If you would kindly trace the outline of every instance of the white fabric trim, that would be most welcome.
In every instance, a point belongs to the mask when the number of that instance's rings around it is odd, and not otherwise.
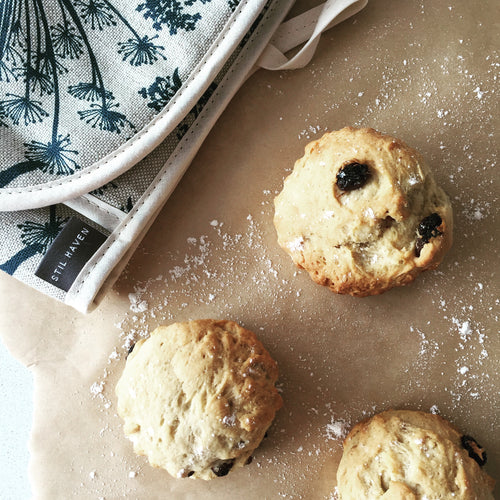
[[[85,194],[109,182],[129,169],[159,145],[164,138],[176,127],[207,88],[235,48],[262,10],[266,0],[253,1],[244,0],[235,11],[230,21],[221,32],[218,39],[204,57],[179,91],[169,103],[151,122],[132,138],[115,151],[98,162],[70,176],[61,178],[55,181],[26,187],[12,188],[0,188],[0,211],[11,211],[37,208],[68,201]]]
[[[299,69],[308,64],[313,56],[322,33],[357,13],[367,5],[368,0],[327,0],[325,3],[285,22],[279,27],[268,46],[262,54],[257,63],[259,67],[270,70],[280,70]],[[289,60],[283,53],[305,42],[306,42],[299,52]]]
[[[88,194],[66,202],[65,205],[92,220],[112,233],[126,217],[125,213],[106,203],[92,195]]]
[[[217,119],[240,87],[255,68],[260,55],[265,53],[259,63],[273,63],[275,70],[284,67],[298,67],[311,57],[320,34],[323,30],[343,20],[366,4],[366,0],[328,0],[324,6],[318,7],[279,26],[295,0],[272,0],[271,5],[267,6],[251,36],[243,46],[229,68],[224,67],[224,75],[198,116],[147,189],[128,214],[115,208],[91,194],[74,195],[73,187],[60,182],[54,189],[64,190],[67,206],[108,230],[110,234],[104,244],[86,264],[68,292],[59,299],[82,312],[87,312],[93,308],[115,281],[174,189]],[[168,120],[177,112],[182,119],[198,100],[193,90],[207,87],[221,68],[207,67],[208,61],[214,61],[208,54],[197,73],[208,71],[206,79],[202,81],[194,76],[191,89],[186,89],[186,94],[174,97],[171,111],[168,106],[139,134],[119,150],[123,155],[118,160],[114,153],[109,162],[122,160],[126,151],[132,166],[149,151],[142,149],[145,145],[152,149],[160,144],[166,132],[174,129],[174,122]],[[287,62],[283,53],[304,41],[306,46],[293,58]],[[226,63],[232,53],[217,53],[221,63]],[[101,178],[96,188],[113,179],[113,174],[108,178]],[[94,187],[93,176],[89,174],[91,181],[85,188]],[[145,134],[147,141],[142,141],[141,134]],[[274,33],[273,44],[269,41]],[[223,41],[229,39],[221,34]],[[335,12],[338,17],[331,19]],[[82,178],[88,175],[82,172]]]
[[[66,296],[65,302],[81,312],[87,312],[97,305],[94,300],[98,294],[102,297],[100,289],[111,285],[118,275],[114,270],[117,265],[122,268],[132,253],[131,249],[135,248],[160,209],[173,191],[201,145],[206,136],[226,106],[243,83],[260,54],[295,0],[276,0],[268,10],[253,35],[253,41],[246,44],[244,48],[218,87],[211,100],[205,107],[148,189],[115,231],[109,236],[106,242],[84,267]]]

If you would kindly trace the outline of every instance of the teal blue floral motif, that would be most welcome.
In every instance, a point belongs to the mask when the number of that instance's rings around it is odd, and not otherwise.
[[[147,106],[160,112],[163,108],[171,99],[182,86],[182,82],[179,76],[178,68],[176,68],[172,76],[162,77],[157,77],[153,83],[148,88],[143,88],[138,92],[141,96],[149,100]]]
[[[106,133],[120,134],[125,129],[135,132],[136,128],[122,111],[103,75],[95,48],[89,37],[89,30],[102,31],[114,26],[120,25],[131,34],[124,40],[116,40],[115,49],[123,61],[133,66],[151,65],[160,60],[165,60],[164,47],[156,42],[158,35],[139,33],[110,0],[54,0],[50,19],[47,11],[48,3],[43,0],[0,0],[0,127],[29,127],[36,124],[48,123],[46,138],[25,143],[25,159],[0,172],[0,187],[4,187],[20,176],[37,169],[56,175],[69,175],[81,168],[78,162],[78,150],[71,145],[70,135],[61,130],[61,113],[76,113],[86,125]],[[71,82],[72,62],[84,57],[89,61],[88,80]],[[81,108],[61,109],[61,97],[63,92],[67,92],[80,103],[90,103]],[[9,91],[3,83],[16,83],[15,90]]]
[[[179,30],[190,31],[194,30],[198,21],[202,18],[200,13],[191,13],[185,11],[185,7],[190,7],[194,5],[198,2],[206,4],[212,0],[184,0],[183,2],[178,0],[146,0],[138,5],[137,10],[143,13],[144,17],[153,21],[153,28],[157,30],[162,30],[164,24],[168,29],[170,35],[176,35]],[[240,0],[228,0],[228,5],[231,11],[235,10]]]
[[[52,26],[52,35],[53,43],[56,55],[63,58],[69,57],[71,59],[78,59],[83,53],[83,43],[81,35],[78,34],[76,28],[66,21],[62,24],[58,22],[56,26]]]
[[[190,31],[194,30],[197,22],[201,19],[201,15],[197,13],[192,14],[184,11],[184,7],[193,5],[198,0],[185,0],[183,3],[177,0],[146,0],[145,2],[138,5],[137,10],[143,13],[144,17],[153,21],[153,28],[160,31],[164,25],[168,28],[170,35],[176,35],[179,29]],[[204,4],[211,0],[201,0]]]
[[[21,231],[20,239],[24,247],[11,257],[7,261],[0,265],[0,269],[11,275],[13,275],[21,264],[31,258],[38,254],[44,255],[49,247],[55,239],[68,219],[60,217],[56,215],[56,206],[51,206],[49,210],[49,219],[44,223],[29,221],[16,225]]]
[[[109,98],[109,100],[103,99],[102,103],[92,103],[89,109],[82,111],[78,111],[79,116],[93,127],[93,128],[98,127],[100,130],[120,133],[123,127],[128,124],[131,128],[135,128],[134,125],[127,120],[125,115],[113,109],[119,106],[118,104],[113,104]]]
[[[25,153],[26,161],[19,162],[0,172],[0,187],[8,185],[11,181],[20,175],[39,169],[43,172],[62,174],[72,173],[75,170],[76,162],[72,157],[78,154],[78,151],[69,149],[70,141],[69,135],[62,137],[60,134],[55,140],[44,143],[37,141],[33,141],[24,144],[26,151]]]
[[[103,99],[106,101],[110,101],[114,99],[114,98],[111,92],[105,89],[99,87],[95,81],[86,83],[81,81],[79,84],[68,86],[68,92],[74,97],[81,100],[84,100],[93,102],[97,100]]]
[[[6,99],[0,102],[6,116],[11,118],[14,124],[17,125],[22,120],[26,126],[32,123],[41,122],[46,117],[50,115],[41,107],[41,101],[31,100],[28,94],[24,95],[19,95],[8,93],[6,95]]]
[[[40,169],[45,172],[61,174],[67,174],[73,172],[77,162],[71,157],[79,153],[75,150],[68,149],[70,143],[69,134],[64,137],[60,135],[54,141],[45,143],[34,141],[25,144],[26,150],[25,157],[33,163],[40,162]]]
[[[139,66],[143,64],[153,64],[160,57],[167,59],[158,50],[164,50],[163,46],[156,45],[152,43],[152,40],[159,37],[156,35],[149,38],[145,36],[141,38],[138,37],[129,39],[125,42],[120,43],[118,53],[123,54],[123,61],[129,59],[131,64],[135,66]]]
[[[85,23],[89,23],[92,30],[98,29],[101,31],[106,27],[113,26],[117,24],[109,7],[105,1],[99,0],[76,0],[74,4],[80,7],[81,16]]]

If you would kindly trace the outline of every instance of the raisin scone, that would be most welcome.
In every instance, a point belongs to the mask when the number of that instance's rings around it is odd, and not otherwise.
[[[275,386],[278,375],[277,364],[253,333],[230,321],[196,320],[157,328],[148,339],[138,341],[129,355],[122,375],[116,387],[118,402],[118,414],[124,419],[124,432],[132,441],[136,454],[147,456],[151,465],[166,469],[172,476],[208,479],[226,475],[232,469],[249,463],[253,451],[258,447],[282,402]]]
[[[494,481],[482,468],[486,461],[486,454],[482,447],[471,437],[461,433],[450,423],[438,415],[418,411],[404,410],[389,410],[357,424],[351,431],[344,441],[344,449],[337,473],[337,489],[340,500],[379,499],[396,500],[433,500],[444,499],[465,500],[493,500]]]
[[[400,140],[367,128],[358,129],[347,127],[338,131],[327,133],[319,139],[308,144],[303,157],[296,161],[293,171],[285,180],[281,193],[276,197],[274,222],[277,232],[279,245],[289,254],[296,265],[308,271],[314,281],[329,288],[336,293],[363,296],[379,294],[395,286],[407,284],[423,271],[436,268],[452,243],[452,208],[447,195],[436,183],[430,169],[419,154]]]

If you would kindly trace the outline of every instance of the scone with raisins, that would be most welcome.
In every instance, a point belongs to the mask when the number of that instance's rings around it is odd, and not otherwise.
[[[356,425],[345,439],[343,455],[337,472],[337,488],[340,500],[378,499],[419,500],[429,499],[480,500],[493,500],[493,490],[495,482],[482,468],[486,461],[486,453],[474,439],[461,433],[450,423],[438,415],[418,411],[402,410],[389,410]]]
[[[278,375],[278,366],[254,334],[231,321],[197,320],[157,328],[148,339],[137,342],[128,358],[122,375],[116,387],[118,402],[118,414],[124,419],[124,432],[132,441],[136,454],[146,455],[152,465],[166,469],[172,476],[210,479],[228,474],[231,470],[249,463],[253,451],[258,447],[282,402],[275,386]]]
[[[452,208],[447,195],[436,183],[429,168],[421,156],[402,141],[368,128],[358,129],[348,127],[329,133],[305,146],[305,155],[296,162],[292,173],[285,179],[283,189],[275,199],[275,212],[274,221],[280,246],[289,254],[296,265],[308,271],[313,280],[337,293],[363,296],[379,294],[395,286],[407,284],[423,271],[437,267],[452,244]]]

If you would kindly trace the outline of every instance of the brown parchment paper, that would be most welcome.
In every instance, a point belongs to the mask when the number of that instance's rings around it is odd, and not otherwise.
[[[35,412],[31,442],[31,475],[34,498],[231,499],[335,499],[335,474],[345,433],[359,420],[388,408],[410,408],[439,412],[488,448],[487,471],[500,481],[500,384],[498,206],[498,48],[500,8],[499,2],[370,0],[369,5],[358,15],[324,34],[312,64],[303,70],[282,73],[256,72],[243,86],[216,125],[182,181],[158,217],[113,290],[95,312],[85,317],[4,275],[0,275],[0,335],[12,353],[35,372]],[[309,140],[346,125],[372,126],[401,138],[422,152],[454,203],[455,244],[438,270],[421,276],[414,284],[376,297],[360,299],[337,296],[313,283],[305,272],[298,271],[277,244],[272,222],[274,196]],[[117,416],[114,387],[123,367],[127,345],[162,323],[204,317],[233,319],[256,332],[280,365],[280,387],[285,404],[250,465],[211,482],[174,479],[134,455]],[[305,0],[297,3],[297,12],[314,4]]]

